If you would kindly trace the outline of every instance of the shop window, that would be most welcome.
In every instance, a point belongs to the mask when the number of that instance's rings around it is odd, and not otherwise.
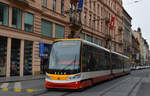
[[[10,72],[11,76],[18,76],[20,73],[20,40],[16,39],[12,39],[12,40],[11,44],[12,42],[11,46],[12,44],[11,49],[11,71]]]
[[[33,32],[33,23],[34,19],[33,15],[29,13],[25,13],[24,16],[24,30],[27,31]]]
[[[7,50],[7,38],[3,37],[0,36],[0,76],[6,76],[6,64]]]
[[[1,3],[0,4],[0,25],[3,25],[8,26],[8,11],[9,13],[8,9],[9,9],[8,5]]]
[[[12,11],[12,27],[16,28],[21,29],[22,23],[22,11],[21,10],[17,8],[13,8]]]
[[[34,42],[30,41],[25,40],[24,43],[24,75],[31,75],[32,73],[32,55],[33,43]]]
[[[65,30],[66,29],[62,26],[57,24],[55,26],[55,38],[64,38]]]
[[[40,21],[42,22],[41,28],[42,26],[41,31],[41,32],[43,36],[52,37],[52,23],[48,21],[44,20]]]

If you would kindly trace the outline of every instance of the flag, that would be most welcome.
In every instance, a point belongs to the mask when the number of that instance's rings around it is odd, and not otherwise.
[[[110,30],[113,30],[114,28],[115,18],[113,16],[111,19],[110,26]]]
[[[78,7],[78,11],[80,11],[81,13],[83,5],[83,0],[79,0]]]

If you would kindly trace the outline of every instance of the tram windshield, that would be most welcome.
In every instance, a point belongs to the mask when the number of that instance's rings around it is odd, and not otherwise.
[[[81,41],[77,40],[66,40],[62,41],[59,41],[54,43],[52,47],[50,55],[49,67],[49,71],[50,73],[54,73],[61,74],[59,73],[67,74],[71,74],[76,73],[80,71],[80,51]]]

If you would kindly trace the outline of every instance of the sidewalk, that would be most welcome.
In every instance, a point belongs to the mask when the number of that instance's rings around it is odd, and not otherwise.
[[[23,81],[34,80],[44,79],[45,77],[45,75],[34,76],[30,75],[29,76],[25,76],[21,77],[17,76],[5,77],[0,77],[0,83],[11,82]]]

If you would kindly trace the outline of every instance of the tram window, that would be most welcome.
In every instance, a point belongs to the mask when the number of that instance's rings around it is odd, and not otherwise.
[[[85,44],[83,47],[82,60],[83,72],[93,71],[104,70],[108,70],[110,68],[109,63],[109,53],[101,49],[93,47],[94,46],[90,46]]]
[[[83,48],[82,58],[82,62],[83,72],[86,72],[87,70],[87,60],[88,62],[87,57],[87,45],[84,45]]]

